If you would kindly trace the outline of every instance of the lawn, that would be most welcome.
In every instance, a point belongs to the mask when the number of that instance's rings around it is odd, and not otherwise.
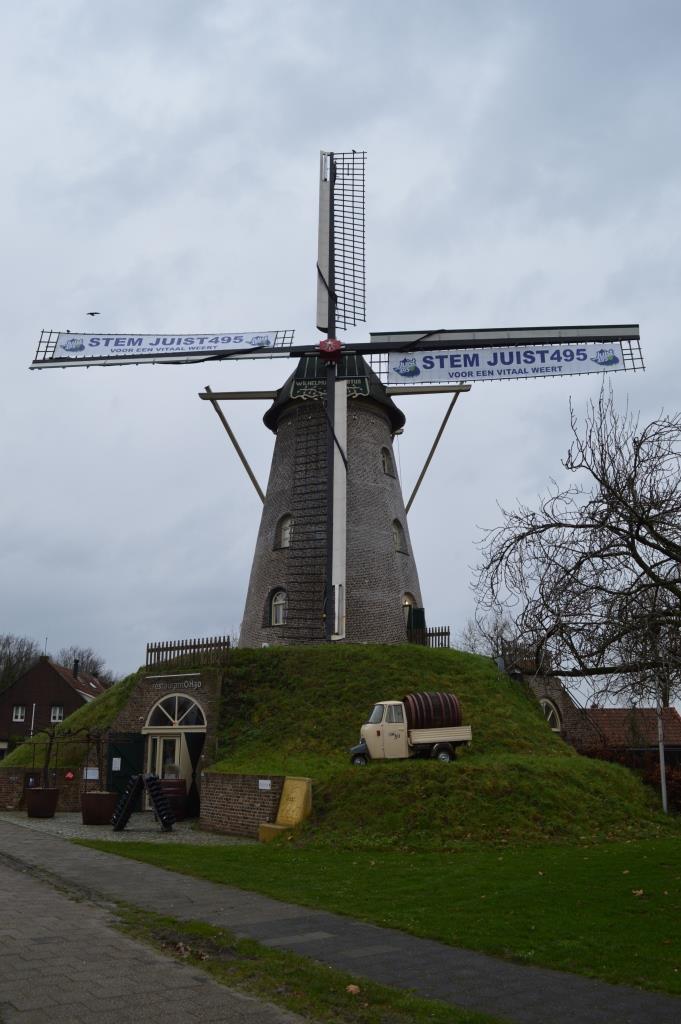
[[[163,846],[155,844],[90,842],[92,847],[307,906],[333,911],[452,944],[531,964],[542,965],[610,981],[681,994],[681,845],[676,838],[602,844],[498,849],[470,848],[450,854],[350,851],[293,847],[285,845],[230,847]]]

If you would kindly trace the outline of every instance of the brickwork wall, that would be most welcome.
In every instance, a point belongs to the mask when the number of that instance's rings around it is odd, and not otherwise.
[[[23,809],[24,805],[23,799],[26,782],[29,775],[41,774],[39,772],[16,767],[0,767],[0,810],[16,810]],[[57,811],[80,811],[80,794],[82,786],[81,780],[78,775],[70,781],[63,778],[63,773],[50,771],[50,785],[59,788]]]
[[[162,675],[153,672],[141,678],[136,684],[126,704],[110,726],[113,733],[140,732],[145,725],[151,710],[156,703],[165,697],[174,693],[179,693],[192,699],[201,707],[206,718],[207,728],[205,746],[199,762],[199,772],[202,765],[210,763],[215,757],[216,732],[219,722],[220,700],[222,679],[220,670],[204,670],[197,678],[187,673],[178,673]]]
[[[406,624],[402,605],[405,592],[412,594],[418,607],[423,605],[399,478],[384,472],[382,454],[383,447],[394,453],[389,419],[382,407],[361,399],[348,402],[348,538],[347,561],[347,643],[406,643]],[[406,552],[395,551],[392,522],[396,519],[400,522],[406,542]]]
[[[201,779],[201,799],[200,828],[213,832],[257,838],[259,825],[263,823],[273,823],[276,819],[285,776],[259,776],[205,772]],[[271,789],[259,789],[260,781],[270,781]]]
[[[321,402],[303,401],[288,405],[279,419],[271,470],[253,562],[240,638],[241,647],[258,647],[265,644],[320,643],[324,641],[322,613],[326,547],[326,422]],[[402,605],[405,592],[411,593],[421,606],[421,595],[399,479],[383,470],[381,448],[392,450],[391,422],[383,407],[368,399],[356,398],[348,401],[348,506],[346,614],[346,643],[406,643],[406,627]],[[268,599],[277,587],[289,593],[287,624],[273,627],[267,621]],[[294,515],[294,526],[290,548],[276,549],[277,525],[284,514]],[[399,520],[406,539],[406,552],[395,551],[392,520]]]

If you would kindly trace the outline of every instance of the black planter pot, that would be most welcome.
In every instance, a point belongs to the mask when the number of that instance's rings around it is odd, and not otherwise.
[[[94,791],[81,794],[81,811],[83,825],[110,825],[112,816],[116,807],[119,797],[117,793],[102,791]]]
[[[55,814],[59,793],[59,789],[54,789],[38,787],[26,789],[25,797],[26,807],[28,817],[37,818],[52,818]]]

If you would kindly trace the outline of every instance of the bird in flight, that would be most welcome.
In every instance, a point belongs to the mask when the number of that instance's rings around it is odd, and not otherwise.
[[[87,312],[86,315],[93,317],[101,314],[97,311],[90,311],[92,312]]]

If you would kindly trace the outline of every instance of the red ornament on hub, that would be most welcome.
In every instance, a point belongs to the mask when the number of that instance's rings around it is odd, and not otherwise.
[[[328,338],[320,341],[319,346],[319,354],[321,359],[327,362],[336,363],[340,360],[342,349],[342,343],[337,339]]]

